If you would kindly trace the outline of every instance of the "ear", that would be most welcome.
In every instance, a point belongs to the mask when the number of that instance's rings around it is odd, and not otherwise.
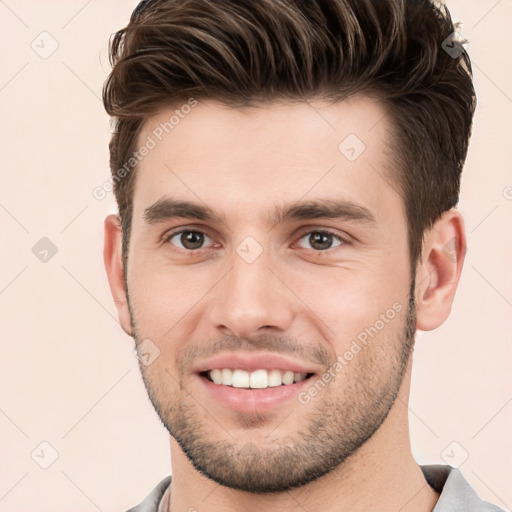
[[[124,282],[124,278],[122,264],[122,250],[121,252],[122,233],[120,221],[119,217],[115,215],[110,215],[106,217],[104,225],[105,229],[104,242],[104,262],[112,295],[117,309],[120,322],[123,329],[128,335],[132,335],[131,319]]]
[[[440,218],[424,237],[421,262],[417,265],[416,276],[416,309],[417,328],[424,331],[432,330],[443,324],[449,315],[462,269],[466,250],[466,240],[463,217],[458,210],[452,209],[443,214]]]

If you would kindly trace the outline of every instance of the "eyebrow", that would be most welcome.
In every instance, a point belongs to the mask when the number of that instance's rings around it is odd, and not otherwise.
[[[270,220],[275,225],[288,221],[295,220],[304,220],[321,218],[336,219],[372,224],[376,223],[375,217],[369,209],[363,206],[350,201],[330,199],[326,199],[306,201],[299,201],[280,207],[276,207],[275,211]]]
[[[149,207],[144,210],[143,216],[145,221],[150,224],[158,223],[175,218],[188,218],[206,221],[224,222],[224,217],[215,213],[213,210],[205,206],[184,200],[178,200],[167,197],[159,200]]]
[[[276,207],[268,219],[273,226],[295,220],[303,220],[323,218],[344,220],[370,224],[375,224],[376,220],[371,211],[364,206],[348,201],[327,198],[307,201],[298,201]],[[179,200],[166,197],[159,200],[144,210],[143,217],[148,224],[155,224],[175,218],[187,218],[221,223],[225,223],[225,216],[204,205],[185,200]]]

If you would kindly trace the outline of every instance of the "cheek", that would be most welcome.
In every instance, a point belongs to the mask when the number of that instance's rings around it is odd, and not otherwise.
[[[174,329],[186,322],[189,316],[193,316],[195,307],[200,304],[201,299],[208,290],[204,280],[185,267],[178,267],[170,268],[167,264],[159,265],[152,261],[140,261],[133,261],[128,283],[132,308],[138,328],[143,330],[145,336],[152,336],[158,339],[170,336]]]
[[[293,277],[294,290],[307,306],[301,308],[309,323],[315,325],[322,333],[325,339],[330,340],[332,347],[338,355],[348,350],[354,340],[365,341],[374,337],[380,339],[388,334],[394,336],[401,324],[401,314],[406,312],[409,288],[408,273],[404,268],[397,265],[393,266],[381,259],[373,264],[367,261],[364,266],[348,268],[319,268],[314,273],[310,272],[307,279],[298,275]]]

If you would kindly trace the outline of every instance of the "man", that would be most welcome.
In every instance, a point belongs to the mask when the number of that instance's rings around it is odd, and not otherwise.
[[[418,465],[411,454],[407,409],[415,331],[437,329],[448,317],[463,265],[465,246],[464,222],[456,207],[475,105],[469,57],[456,39],[448,11],[425,0],[158,0],[140,3],[126,28],[116,33],[111,44],[112,71],[104,88],[105,107],[116,123],[110,146],[112,178],[120,214],[105,221],[105,264],[122,327],[136,342],[142,375],[152,403],[171,436],[172,471],[134,511],[364,511],[488,511],[500,509],[480,500],[456,468]]]

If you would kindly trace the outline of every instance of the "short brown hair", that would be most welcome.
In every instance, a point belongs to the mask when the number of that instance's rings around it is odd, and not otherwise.
[[[407,218],[410,263],[413,271],[421,254],[423,235],[443,213],[458,204],[461,173],[467,152],[476,102],[470,59],[462,44],[454,39],[455,26],[446,7],[428,0],[149,0],[141,2],[132,14],[129,24],[113,36],[110,43],[110,56],[113,69],[104,86],[103,98],[106,112],[114,117],[115,127],[110,144],[110,165],[113,178],[133,154],[141,127],[148,118],[162,108],[190,98],[215,100],[233,107],[253,106],[274,100],[319,98],[334,102],[343,100],[359,92],[379,98],[387,108],[393,128],[392,151],[398,186],[404,201]],[[136,173],[132,172],[113,182],[123,230],[123,262],[125,266],[132,215],[132,201]]]

